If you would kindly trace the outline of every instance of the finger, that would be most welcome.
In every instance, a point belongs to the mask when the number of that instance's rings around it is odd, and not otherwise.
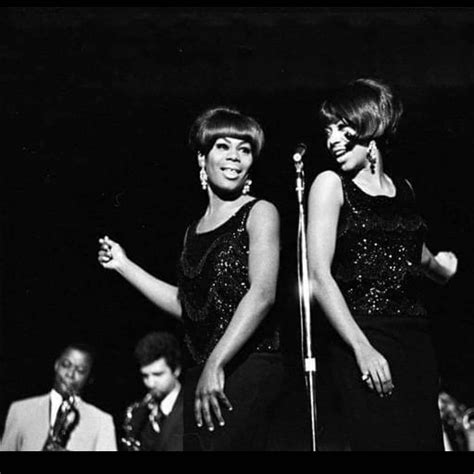
[[[383,398],[387,396],[388,396],[389,391],[389,387],[391,384],[391,382],[385,378],[382,367],[377,372],[376,374],[378,382],[380,388],[378,391],[379,396]]]
[[[225,392],[219,392],[217,395],[221,404],[228,410],[231,411],[233,411],[233,407],[231,403],[227,397],[224,393]]]
[[[215,429],[210,410],[209,397],[205,396],[202,401],[202,406],[201,410],[204,418],[204,421],[209,431],[213,432]]]
[[[104,239],[105,244],[110,245],[108,246],[118,245],[118,244],[107,236],[105,236]]]
[[[199,397],[195,398],[194,410],[195,418],[198,428],[202,428],[203,424],[203,422],[201,408],[202,403]]]
[[[372,390],[376,389],[372,381],[371,376],[369,372],[367,372],[363,374],[361,378],[364,383]]]
[[[383,385],[381,380],[379,376],[377,371],[373,371],[375,372],[371,373],[371,378],[375,387],[375,389],[380,396],[384,395],[383,394]]]
[[[108,243],[104,242],[101,247],[103,250],[110,251],[114,248],[113,247],[117,245],[118,244]]]
[[[210,405],[215,416],[218,422],[221,427],[225,426],[225,422],[221,412],[220,405],[216,397],[217,396],[211,396],[210,399]]]
[[[391,385],[390,383],[390,385],[387,390],[386,395],[387,397],[391,397],[393,394],[395,388],[392,383]]]
[[[112,251],[112,247],[106,244],[101,244],[99,250],[100,251],[110,253]]]
[[[386,396],[390,396],[392,393],[393,389],[393,385],[391,381],[392,380],[387,380],[383,381],[383,395]]]
[[[394,387],[391,372],[388,363],[385,363],[382,368],[383,372],[384,384],[384,393],[387,395],[391,395],[394,389]]]
[[[106,237],[103,238],[100,238],[99,240],[99,244],[103,246],[107,246],[111,240]]]

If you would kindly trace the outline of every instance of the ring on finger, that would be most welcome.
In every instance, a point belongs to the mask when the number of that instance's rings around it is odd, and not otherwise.
[[[362,381],[366,382],[370,380],[370,374],[368,373],[364,373],[362,376]]]

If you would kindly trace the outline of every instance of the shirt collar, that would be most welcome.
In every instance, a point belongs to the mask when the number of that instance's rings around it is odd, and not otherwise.
[[[63,399],[61,395],[54,389],[52,389],[50,393],[51,402],[56,405],[57,403],[58,407],[61,403]]]
[[[61,405],[63,398],[61,394],[54,389],[52,389],[50,393],[50,398],[52,403],[54,404]],[[77,395],[74,396],[76,402],[81,400],[81,398]]]
[[[162,401],[160,405],[161,410],[165,416],[169,416],[169,415],[172,411],[181,390],[181,385],[178,381],[174,388]]]

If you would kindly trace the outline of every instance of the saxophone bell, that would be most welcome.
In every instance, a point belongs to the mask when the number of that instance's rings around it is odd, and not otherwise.
[[[143,399],[128,406],[125,412],[125,415],[122,427],[124,435],[121,439],[121,443],[124,450],[135,452],[142,451],[142,445],[138,438],[144,426],[148,419],[149,412],[155,402],[154,397],[152,393],[147,393]]]
[[[464,413],[463,415],[462,422],[464,429],[468,431],[473,430],[474,430],[474,408],[468,408]]]
[[[450,449],[454,451],[474,451],[474,408],[468,408],[446,392],[439,393],[439,404],[443,429],[448,441]]]

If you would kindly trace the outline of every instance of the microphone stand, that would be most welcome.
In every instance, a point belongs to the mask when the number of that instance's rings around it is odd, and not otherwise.
[[[302,352],[307,390],[309,396],[311,420],[312,449],[313,453],[318,451],[317,428],[317,416],[316,393],[315,389],[316,383],[317,364],[312,350],[311,327],[310,291],[306,234],[306,224],[304,204],[305,180],[302,157],[304,150],[300,153],[295,154],[294,159],[297,177],[296,184],[296,190],[298,199],[299,215],[298,238],[297,252],[298,256],[298,282],[299,298]]]

